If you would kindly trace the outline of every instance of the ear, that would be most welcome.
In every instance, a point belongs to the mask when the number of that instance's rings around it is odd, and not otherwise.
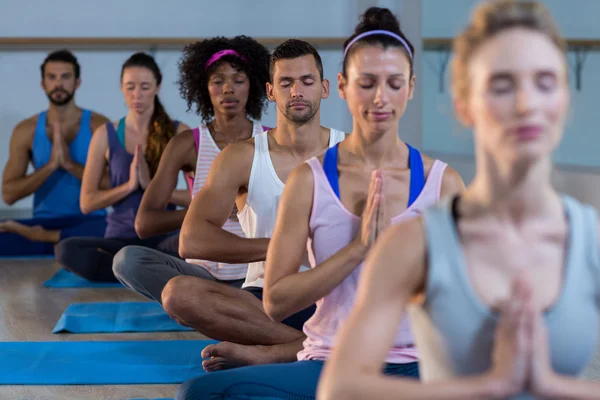
[[[77,78],[76,80],[76,84],[75,88],[78,89],[79,89],[79,88],[81,84],[81,78]]]
[[[156,94],[158,95],[161,89],[161,85],[158,85],[156,89]]]
[[[457,96],[453,96],[453,105],[456,117],[461,124],[468,128],[472,128],[473,124],[473,120],[468,108],[467,102],[463,99]]]
[[[341,72],[338,72],[337,76],[338,84],[338,92],[341,99],[346,100],[346,94],[345,92],[347,84],[347,80],[346,79]]]
[[[409,85],[409,92],[408,99],[410,100],[413,98],[415,85],[416,77],[414,74],[410,80]]]
[[[267,82],[266,85],[266,92],[268,100],[272,102],[275,102],[274,89],[273,91],[274,87],[271,83]]]
[[[324,99],[328,98],[330,93],[330,82],[328,79],[324,79],[321,83],[322,87],[322,93],[321,98]]]

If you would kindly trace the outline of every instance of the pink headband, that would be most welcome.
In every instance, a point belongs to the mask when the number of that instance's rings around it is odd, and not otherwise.
[[[204,68],[205,70],[211,65],[218,60],[224,56],[229,55],[235,56],[241,59],[242,61],[247,62],[247,59],[243,56],[238,53],[234,50],[230,49],[225,49],[227,50],[222,50],[217,52],[211,56],[207,62],[205,64]]]
[[[344,53],[344,58],[351,46],[359,40],[367,36],[376,35],[386,35],[394,38],[400,42],[404,47],[408,53],[408,55],[412,61],[413,55],[407,42],[400,36],[392,32],[385,30],[371,30],[373,31],[368,31],[358,35],[346,46]]]

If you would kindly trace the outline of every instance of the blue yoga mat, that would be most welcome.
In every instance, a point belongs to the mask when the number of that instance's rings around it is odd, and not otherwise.
[[[181,325],[170,318],[159,303],[153,302],[102,302],[100,303],[78,303],[69,305],[54,328],[53,333],[67,332],[74,333],[105,333],[128,332],[153,332],[176,331],[191,331],[192,329]]]
[[[178,384],[203,374],[201,351],[208,345],[218,342],[210,340],[169,340],[165,341],[107,341],[65,342],[0,342],[0,385],[74,385],[78,384],[95,385],[126,384]]]
[[[11,255],[7,256],[3,255],[0,255],[0,261],[1,259],[20,260],[26,260],[47,259],[53,259],[56,257],[52,254],[47,255],[41,254],[43,255]]]
[[[53,288],[123,288],[122,284],[118,282],[113,283],[97,282],[92,282],[76,275],[66,270],[61,269],[53,276],[43,284],[44,287]]]

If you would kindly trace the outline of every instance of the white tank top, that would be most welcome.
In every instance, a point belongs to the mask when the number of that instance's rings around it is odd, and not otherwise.
[[[275,224],[279,201],[284,188],[284,184],[277,175],[270,156],[268,145],[268,132],[263,132],[255,136],[255,152],[248,187],[248,194],[245,206],[238,214],[239,222],[247,238],[271,238]],[[265,261],[260,261],[248,264],[247,277],[242,287],[264,287],[264,277]],[[329,148],[342,141],[347,136],[344,132],[330,128]],[[310,268],[307,260],[306,265],[302,266],[300,270],[306,270]]]
[[[199,133],[198,138],[198,153],[193,187],[192,192],[192,199],[201,190],[205,183],[211,166],[214,160],[221,151],[215,142],[209,130],[206,125],[201,125],[198,129]],[[211,275],[220,280],[237,280],[246,278],[248,263],[240,264],[229,264],[211,261],[195,259],[186,259],[186,262],[204,267]],[[222,227],[227,231],[242,237],[245,237],[244,233],[236,215],[231,215]],[[259,122],[254,122],[252,135],[253,137],[264,131],[263,127]]]

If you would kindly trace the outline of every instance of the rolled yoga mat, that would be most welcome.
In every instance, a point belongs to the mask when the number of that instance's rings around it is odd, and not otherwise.
[[[93,341],[61,342],[0,342],[0,385],[75,385],[148,384],[178,384],[203,374],[201,352],[207,345],[218,343],[212,340],[169,340],[165,341]]]
[[[54,328],[53,333],[109,333],[132,332],[157,332],[180,331],[192,331],[193,329],[183,326],[171,319],[160,304],[155,302],[100,302],[98,303],[77,303],[69,305]]]
[[[58,272],[43,284],[44,287],[53,288],[123,288],[124,286],[119,282],[93,282],[78,276],[64,269],[60,269]]]

